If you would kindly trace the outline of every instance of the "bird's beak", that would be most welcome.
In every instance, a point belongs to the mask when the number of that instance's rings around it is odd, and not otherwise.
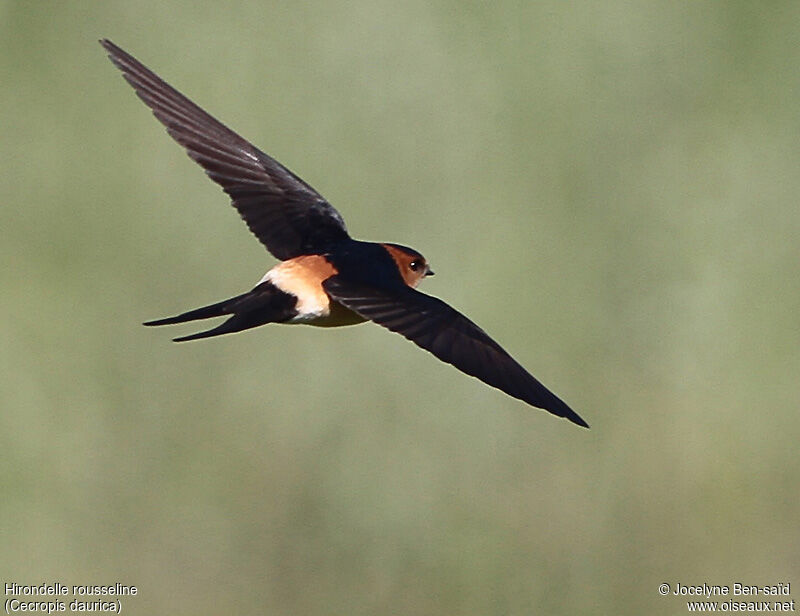
[[[429,268],[431,267],[427,267],[425,275],[426,277],[431,276],[432,276],[436,273],[434,271]]]

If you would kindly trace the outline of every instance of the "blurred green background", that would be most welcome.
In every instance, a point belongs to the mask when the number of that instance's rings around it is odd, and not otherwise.
[[[135,583],[141,592],[122,607],[134,614],[681,614],[683,601],[658,596],[659,583],[799,583],[800,289],[800,171],[800,5],[793,2],[292,2],[28,2],[0,1],[0,252],[2,256],[0,313],[0,582]],[[589,432],[526,406],[454,370],[376,325],[334,330],[273,326],[199,343],[173,345],[169,339],[195,327],[146,330],[139,323],[225,298],[247,289],[275,262],[244,227],[225,197],[182,152],[128,87],[96,41],[107,36],[304,178],[341,210],[354,237],[412,245],[425,254],[438,274],[422,287],[467,313],[591,423]]]

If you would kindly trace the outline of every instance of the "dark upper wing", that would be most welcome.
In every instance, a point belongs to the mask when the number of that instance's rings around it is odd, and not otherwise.
[[[189,155],[204,168],[208,176],[223,188],[250,229],[273,255],[282,260],[323,249],[326,245],[349,237],[340,214],[312,188],[297,176],[218,121],[173,88],[131,56],[108,40],[101,40],[112,61],[174,139],[186,148]]]
[[[360,315],[402,335],[441,360],[482,381],[532,405],[569,420],[581,426],[588,427],[587,423],[529,373],[481,329],[477,325],[442,301],[407,287],[376,288],[343,280],[335,276],[323,283],[324,288],[337,301]]]

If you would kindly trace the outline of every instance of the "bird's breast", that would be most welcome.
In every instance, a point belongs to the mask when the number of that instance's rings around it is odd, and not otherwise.
[[[267,272],[260,282],[268,281],[282,291],[296,297],[296,314],[288,323],[299,323],[322,327],[336,327],[363,323],[365,319],[329,297],[321,284],[339,271],[324,257],[320,255],[304,255],[280,263]]]

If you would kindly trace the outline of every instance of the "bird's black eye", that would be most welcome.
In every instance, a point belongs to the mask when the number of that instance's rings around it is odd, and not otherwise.
[[[409,263],[409,267],[412,271],[416,272],[419,271],[422,266],[422,261],[417,259],[418,260],[414,260]]]

